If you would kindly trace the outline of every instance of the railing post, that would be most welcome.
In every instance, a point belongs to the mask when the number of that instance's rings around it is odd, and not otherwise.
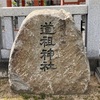
[[[4,41],[6,45],[6,49],[11,49],[13,43],[14,37],[14,32],[13,25],[13,21],[12,17],[4,17],[4,21],[5,29],[5,41]]]
[[[11,7],[12,5],[12,0],[6,0],[7,4],[7,7]]]
[[[34,0],[34,6],[39,6],[39,4],[38,0]]]
[[[2,43],[2,31],[1,20],[1,16],[0,19],[0,61],[2,57],[1,56]]]
[[[22,0],[22,6],[25,6],[25,0]]]
[[[88,18],[87,25],[88,23],[87,28],[87,56],[91,58],[99,58],[100,54],[100,0],[87,0],[86,2],[88,6]]]
[[[81,15],[74,15],[74,19],[76,27],[81,31]]]
[[[4,29],[2,35],[2,46],[1,44],[2,47],[0,53],[1,51],[1,55],[2,59],[8,59],[9,58],[10,50],[12,46],[14,38],[14,34],[13,25],[13,18],[11,17],[6,17],[2,18],[4,19]],[[1,40],[1,39],[0,38],[0,40]]]

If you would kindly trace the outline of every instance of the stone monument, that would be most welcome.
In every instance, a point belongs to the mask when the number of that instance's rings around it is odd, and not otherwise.
[[[52,10],[46,9],[48,10],[38,10],[34,11],[27,16],[23,22],[16,37],[12,47],[9,62],[9,80],[11,88],[16,91],[21,92],[25,92],[29,93],[30,92],[35,94],[39,94],[43,93],[48,94],[68,94],[83,93],[87,90],[89,81],[90,81],[90,74],[89,63],[86,56],[82,40],[82,36],[80,32],[75,26],[73,19],[70,13],[63,10]]]

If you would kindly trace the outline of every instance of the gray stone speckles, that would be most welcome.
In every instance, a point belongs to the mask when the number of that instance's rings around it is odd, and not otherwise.
[[[39,11],[34,11],[26,17],[26,18],[22,24],[20,29],[17,35],[12,48],[10,56],[9,65],[9,74],[10,86],[16,91],[26,91],[32,92],[35,94],[45,93],[46,94],[68,94],[83,93],[87,90],[89,81],[90,81],[90,75],[89,64],[84,51],[81,34],[77,29],[74,24],[73,19],[70,13],[68,13],[62,10],[59,11],[55,10],[37,10]],[[54,35],[48,34],[40,34],[41,32],[41,25],[45,25],[46,24],[51,23],[51,27],[53,24],[53,28],[50,32],[53,30]],[[41,41],[44,42],[41,40],[44,35],[47,43],[47,37],[51,37],[52,36],[52,44],[55,44],[43,47],[44,44],[40,45]],[[49,69],[45,71],[44,71],[39,68],[42,68],[43,61],[47,62],[49,65],[50,61],[55,65]],[[46,54],[46,59],[43,59],[43,56],[41,52],[45,49],[46,50],[50,50],[50,47],[52,52],[53,49],[51,60],[50,58],[49,60],[50,52]],[[50,42],[51,40],[49,40],[49,44]],[[49,67],[49,66],[50,65],[46,66]]]
[[[10,81],[9,79],[9,82],[12,86],[13,89],[14,87],[16,91],[24,91],[25,92],[30,91],[30,87],[23,81],[22,82],[22,78],[21,80],[20,77],[14,73],[13,73],[11,74],[10,75],[10,76],[12,80]]]

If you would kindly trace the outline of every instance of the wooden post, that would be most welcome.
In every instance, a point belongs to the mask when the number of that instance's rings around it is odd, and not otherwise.
[[[87,0],[86,3],[88,6],[88,19],[87,24],[88,22],[87,29],[87,53],[88,57],[93,58],[99,58],[100,54],[100,0]]]
[[[34,0],[34,6],[39,6],[39,4],[38,0]]]
[[[41,0],[41,6],[44,6],[44,0]]]
[[[12,5],[12,0],[6,0],[7,4],[7,7],[11,7]]]
[[[22,0],[22,6],[25,6],[25,0]]]

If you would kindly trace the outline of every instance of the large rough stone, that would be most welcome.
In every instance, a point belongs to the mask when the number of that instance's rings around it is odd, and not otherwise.
[[[73,19],[70,13],[66,12],[63,10],[58,11],[56,10],[51,10],[47,9],[49,10],[40,10],[34,11],[26,17],[26,18],[23,22],[12,47],[9,63],[9,81],[12,89],[19,92],[32,92],[35,94],[45,93],[46,94],[68,94],[79,93],[83,93],[87,90],[89,81],[90,81],[90,75],[89,64],[84,51],[84,48],[80,31],[78,31],[74,24]]]

